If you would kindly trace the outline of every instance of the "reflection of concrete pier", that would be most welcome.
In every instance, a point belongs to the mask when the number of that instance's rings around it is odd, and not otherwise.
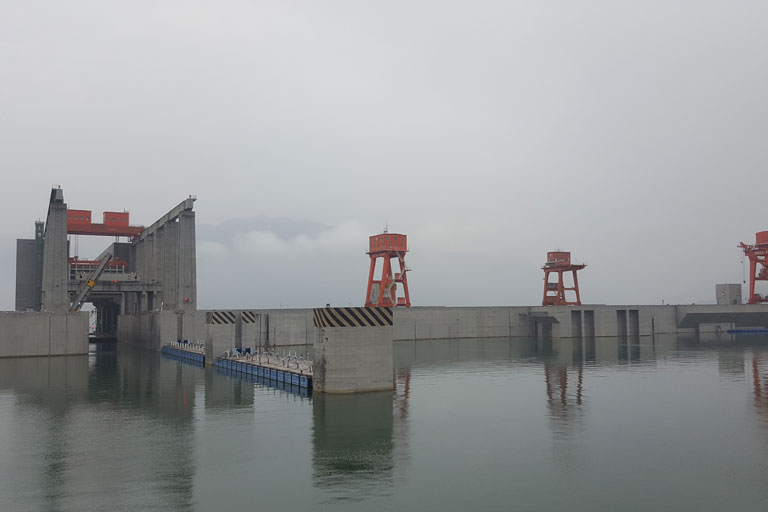
[[[26,405],[19,410],[33,413],[39,420],[14,433],[14,440],[27,449],[3,451],[3,467],[18,469],[3,473],[3,485],[17,493],[9,510],[101,510],[119,503],[132,509],[189,508],[193,489],[195,451],[192,419],[197,383],[202,374],[200,369],[180,366],[178,372],[168,370],[168,366],[180,363],[128,352],[102,352],[90,355],[42,358],[0,359],[0,392],[9,391]],[[148,491],[139,495],[126,487],[116,486],[115,481],[131,482]],[[109,489],[109,493],[77,492],[84,489]],[[147,438],[153,442],[135,442]]]
[[[313,399],[313,458],[314,478],[316,486],[347,492],[362,487],[367,492],[374,492],[391,479],[393,466],[393,394],[389,391],[360,395],[316,394]]]

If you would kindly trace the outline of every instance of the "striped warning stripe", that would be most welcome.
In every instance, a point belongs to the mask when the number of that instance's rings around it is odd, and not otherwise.
[[[390,307],[343,307],[341,308],[315,308],[313,312],[313,322],[316,327],[381,327],[393,325],[393,309]]]
[[[210,311],[206,313],[206,324],[232,324],[236,323],[237,313],[230,311]]]
[[[257,314],[253,311],[242,311],[242,318],[244,323],[255,323]]]

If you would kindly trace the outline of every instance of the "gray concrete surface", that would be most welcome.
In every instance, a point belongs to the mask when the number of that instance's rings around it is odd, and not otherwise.
[[[725,283],[723,284],[716,284],[716,301],[718,305],[731,305],[742,304],[742,288],[740,283]]]
[[[163,345],[174,340],[183,339],[207,341],[207,332],[204,312],[190,311],[154,311],[141,313],[137,315],[131,315],[123,314],[118,317],[118,342],[149,350],[160,351]]]
[[[403,340],[500,337],[536,337],[545,332],[555,338],[564,338],[589,336],[608,337],[633,335],[642,336],[669,333],[675,334],[713,331],[739,326],[763,327],[768,325],[768,305],[738,305],[726,306],[704,305],[677,306],[667,305],[583,305],[577,306],[489,307],[426,307],[396,308],[394,315],[394,340]],[[683,323],[685,317],[699,312],[689,322]]]
[[[88,354],[88,314],[80,312],[51,313],[47,312],[0,312],[0,357],[19,357]]]
[[[17,239],[16,262],[15,311],[38,311],[40,301],[35,292],[37,287],[36,256],[37,245],[35,240],[31,239]]]
[[[768,305],[737,305],[727,306],[705,305],[674,306],[670,305],[583,305],[579,306],[490,307],[427,307],[395,308],[394,314],[393,340],[398,341],[411,341],[439,339],[510,337],[533,338],[577,338],[631,336],[646,336],[662,334],[692,334],[723,331],[737,327],[768,327]],[[279,347],[315,344],[315,332],[311,309],[255,309],[251,310],[226,310],[227,315],[237,320],[223,324],[206,324],[205,316],[215,310],[200,310],[183,314],[183,322],[188,326],[183,332],[185,338],[210,343],[210,355],[218,355],[235,347]],[[166,342],[176,338],[174,319],[167,317],[176,313],[164,311],[163,332],[157,332],[157,322],[142,321],[135,324],[132,343],[157,350]],[[249,322],[238,320],[247,312],[253,320]]]
[[[348,393],[370,391],[393,390],[393,327],[387,327],[343,327],[331,328],[327,327],[317,328],[314,346],[313,369],[313,390],[329,393]]]
[[[63,191],[59,188],[52,189],[44,234],[43,252],[42,291],[42,310],[52,312],[64,312],[69,309],[70,303],[68,289],[68,253],[67,230],[67,206],[64,202]]]

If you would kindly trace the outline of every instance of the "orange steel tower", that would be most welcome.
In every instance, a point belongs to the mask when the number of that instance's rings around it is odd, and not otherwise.
[[[544,281],[544,292],[542,305],[581,305],[577,274],[577,271],[586,267],[586,264],[571,264],[570,252],[560,251],[547,252],[547,261],[542,268],[545,274]],[[566,272],[572,272],[573,276],[573,287],[566,287],[564,281],[563,274]],[[576,300],[571,302],[567,300],[565,291],[574,291],[576,296]],[[550,282],[549,277],[553,273],[557,273],[557,282]]]
[[[768,281],[768,231],[756,232],[756,243],[751,245],[740,243],[739,247],[741,247],[748,258],[750,262],[750,284],[748,304],[768,303],[768,295],[763,296],[755,292],[755,285],[756,281]]]
[[[402,234],[390,233],[386,230],[381,234],[369,237],[369,243],[370,267],[365,307],[389,307],[398,306],[411,307],[410,299],[406,274],[409,269],[406,267],[404,258],[407,251],[407,236]],[[383,263],[380,279],[374,280],[374,273],[378,258],[383,258]],[[397,258],[400,272],[393,275],[391,260]],[[397,283],[401,283],[404,296],[397,297]]]

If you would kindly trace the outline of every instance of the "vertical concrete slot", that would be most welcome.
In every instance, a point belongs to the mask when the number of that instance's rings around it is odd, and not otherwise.
[[[583,320],[584,324],[584,334],[585,338],[590,339],[595,337],[595,328],[594,311],[590,310],[584,312],[584,316]]]
[[[633,341],[637,338],[639,342],[640,329],[639,326],[639,310],[635,309],[629,311],[629,334]]]
[[[617,335],[619,338],[626,339],[627,333],[627,310],[616,310],[617,316],[616,320],[617,330]]]
[[[581,339],[583,334],[582,323],[582,311],[571,311],[571,327],[572,325],[571,333],[571,337],[575,339]]]

